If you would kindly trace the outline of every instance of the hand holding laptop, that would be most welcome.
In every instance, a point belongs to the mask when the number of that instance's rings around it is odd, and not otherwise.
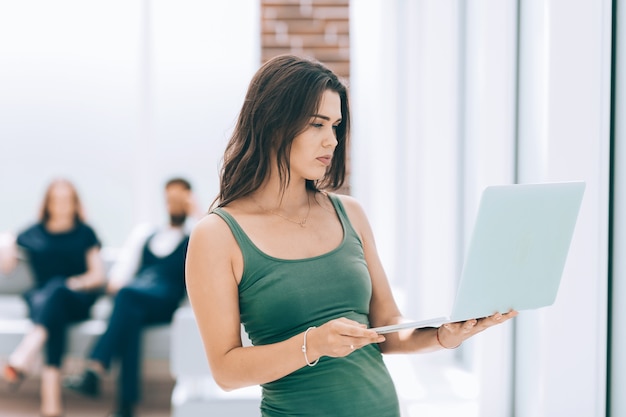
[[[487,187],[483,193],[451,314],[445,317],[409,322],[374,328],[377,333],[384,334],[410,328],[437,327],[447,323],[446,334],[451,328],[456,333],[465,326],[481,327],[495,324],[498,315],[487,316],[494,312],[527,310],[549,306],[555,301],[580,208],[585,187],[584,182],[565,182],[561,183],[523,184]],[[516,316],[517,312],[500,316],[500,321]]]
[[[490,327],[503,323],[517,316],[518,312],[514,310],[504,313],[497,313],[487,317],[476,319],[472,319],[460,322],[446,323],[436,329],[437,333],[437,339],[440,345],[447,349],[453,349],[461,345],[467,339],[485,330]]]

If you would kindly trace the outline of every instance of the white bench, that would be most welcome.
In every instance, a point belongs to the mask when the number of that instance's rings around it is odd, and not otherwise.
[[[210,415],[236,417],[260,416],[260,404],[261,390],[259,386],[255,386],[226,392],[219,388],[213,379],[211,374],[193,312],[189,306],[183,306],[175,313],[172,325],[170,370],[176,381],[172,396],[172,417],[202,417]],[[242,328],[242,337],[245,346],[251,344]]]
[[[196,322],[190,306],[185,301],[175,313],[172,323],[167,325],[152,326],[144,330],[143,349],[144,359],[163,359],[169,361],[170,373],[176,381],[172,394],[172,417],[191,417],[211,415],[226,415],[234,417],[247,417],[261,414],[259,410],[261,391],[258,386],[226,392],[219,388],[213,379],[209,368]],[[32,281],[27,265],[21,263],[9,276],[0,276],[0,359],[5,358],[12,352],[32,325],[27,316],[27,306],[21,295],[25,291],[31,286]],[[112,306],[112,298],[108,296],[101,296],[92,308],[90,319],[70,326],[68,330],[67,356],[82,359],[88,355],[95,339],[105,331]],[[242,330],[242,337],[245,344],[249,344],[246,333]]]
[[[28,266],[21,261],[15,270],[7,276],[0,274],[0,358],[6,358],[15,348],[32,325],[28,317],[28,309],[22,295],[32,284],[32,280]],[[67,355],[82,358],[88,355],[94,340],[105,331],[112,306],[112,300],[110,296],[102,295],[92,307],[90,319],[70,326],[68,332]],[[169,359],[170,343],[170,324],[147,327],[144,332],[143,347],[144,358],[155,359]]]

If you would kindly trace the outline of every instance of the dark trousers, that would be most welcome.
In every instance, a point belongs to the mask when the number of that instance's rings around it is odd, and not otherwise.
[[[73,291],[65,286],[65,278],[59,277],[50,280],[39,287],[28,291],[24,296],[29,308],[30,316],[33,323],[43,326],[47,330],[48,336],[45,347],[46,365],[60,367],[62,359],[66,346],[67,325],[88,319],[90,309],[97,298],[97,294]]]
[[[141,389],[140,382],[141,348],[142,328],[148,325],[161,324],[170,322],[174,312],[178,306],[178,300],[173,300],[161,291],[146,287],[136,288],[131,286],[122,288],[115,297],[113,309],[106,332],[98,340],[89,358],[99,362],[108,370],[113,359],[119,359],[121,364],[118,387],[118,401],[120,405],[132,405],[139,401]]]

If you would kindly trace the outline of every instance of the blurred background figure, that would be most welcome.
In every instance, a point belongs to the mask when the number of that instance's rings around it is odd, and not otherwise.
[[[121,251],[109,277],[107,292],[115,296],[113,309],[106,331],[96,342],[82,375],[69,377],[63,382],[66,387],[84,395],[97,398],[100,394],[100,380],[104,373],[109,370],[113,359],[118,359],[121,365],[117,395],[117,403],[112,417],[130,417],[140,398],[141,386],[140,382],[141,348],[142,329],[146,326],[171,322],[173,314],[185,295],[185,259],[190,230],[199,214],[188,180],[181,178],[172,178],[165,184],[165,197],[169,218],[166,224],[158,228],[145,224],[137,226],[128,239]]]
[[[8,273],[17,266],[19,256],[22,251],[34,276],[34,286],[24,294],[33,326],[10,356],[3,370],[3,376],[11,389],[17,389],[31,368],[41,350],[45,347],[45,364],[41,373],[41,415],[47,417],[60,416],[62,412],[60,381],[60,368],[65,348],[66,331],[68,324],[86,319],[104,284],[104,269],[100,254],[100,242],[93,229],[85,221],[82,206],[74,184],[65,179],[58,179],[51,182],[46,191],[37,222],[13,238],[9,233],[5,233],[0,248],[0,271]]]

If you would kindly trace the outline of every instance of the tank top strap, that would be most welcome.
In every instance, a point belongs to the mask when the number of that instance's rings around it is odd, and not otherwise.
[[[211,211],[223,219],[229,227],[242,252],[245,266],[257,259],[264,259],[269,257],[266,254],[259,250],[232,215],[223,209],[218,207]],[[362,245],[360,237],[354,229],[349,219],[344,206],[340,199],[337,195],[329,193],[325,193],[328,197],[333,205],[344,230],[344,241],[348,238],[354,238]]]
[[[243,256],[244,260],[249,258],[257,254],[256,247],[234,218],[234,217],[227,212],[221,208],[215,208],[212,212],[220,217],[226,222],[229,227],[239,246]]]
[[[343,227],[346,236],[352,236],[361,242],[360,237],[354,229],[350,221],[344,206],[339,197],[336,194],[328,193],[326,194],[333,205]]]

